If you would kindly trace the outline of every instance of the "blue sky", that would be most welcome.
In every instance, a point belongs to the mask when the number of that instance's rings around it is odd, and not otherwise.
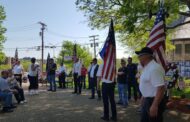
[[[90,42],[88,37],[91,35],[99,35],[99,42],[105,41],[108,32],[108,28],[105,28],[105,30],[92,30],[88,25],[87,18],[85,18],[82,12],[77,10],[75,3],[76,0],[0,0],[0,4],[4,6],[7,17],[3,24],[7,29],[6,35],[7,39],[6,43],[4,45],[5,49],[4,50],[7,56],[14,56],[14,52],[16,47],[23,49],[18,49],[19,57],[32,57],[41,58],[41,51],[37,51],[31,48],[42,45],[41,44],[41,38],[39,34],[41,26],[37,23],[40,21],[43,22],[47,25],[47,29],[45,32],[45,45],[50,45],[48,46],[55,45],[60,46],[63,40],[68,40],[73,41],[79,44],[85,44]],[[118,48],[117,55],[119,58],[128,56],[124,55],[124,49],[118,44],[119,50]],[[53,55],[53,50],[46,48],[44,58],[47,57],[48,51],[52,57]],[[54,50],[54,55],[57,57],[61,48],[59,47]],[[97,50],[100,50],[102,42]],[[80,37],[87,37],[85,38],[78,38]],[[26,47],[31,47],[27,49]],[[90,45],[85,45],[88,46]]]

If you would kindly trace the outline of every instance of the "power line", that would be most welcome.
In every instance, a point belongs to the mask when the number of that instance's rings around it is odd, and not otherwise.
[[[75,39],[90,38],[88,37],[82,37],[72,36],[60,34],[49,30],[47,30],[48,33],[52,35],[66,38]]]

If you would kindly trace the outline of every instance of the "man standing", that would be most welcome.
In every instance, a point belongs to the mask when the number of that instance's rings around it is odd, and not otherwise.
[[[81,74],[81,64],[78,58],[76,58],[75,61],[73,68],[73,72],[74,82],[74,93],[73,91],[74,95],[76,93],[77,94],[81,94],[81,88],[82,86],[80,78]]]
[[[66,73],[66,69],[63,64],[63,63],[60,64],[59,73],[58,71],[59,75],[58,73],[59,77],[59,88],[65,88],[65,81]]]
[[[127,74],[126,61],[123,59],[121,59],[121,66],[118,70],[117,76],[118,75],[117,79],[118,85],[119,99],[118,104],[122,104],[125,108],[128,104],[127,91]]]
[[[109,121],[110,117],[109,119],[109,102],[110,100],[112,115],[111,120],[116,121],[117,121],[117,116],[116,107],[114,95],[115,84],[114,81],[110,81],[110,80],[103,79],[102,78],[103,64],[101,64],[98,70],[97,75],[98,79],[97,77],[98,84],[97,82],[98,89],[100,89],[99,86],[100,86],[99,84],[101,80],[102,80],[102,95],[103,101],[104,113],[102,117],[101,118],[102,120]]]
[[[140,78],[140,90],[144,99],[142,107],[141,120],[141,122],[163,122],[163,114],[165,107],[164,101],[165,85],[164,80],[165,72],[163,68],[157,63],[154,61],[153,56],[153,52],[150,48],[146,47],[140,50],[135,52],[137,54],[141,64],[143,66],[143,70],[141,75]]]
[[[54,59],[50,58],[49,63],[47,70],[47,78],[50,83],[50,87],[48,91],[56,92],[56,86],[55,75],[57,67],[58,66],[54,63]]]
[[[101,100],[101,95],[100,90],[97,89],[97,76],[96,76],[99,66],[97,63],[97,59],[95,58],[93,59],[93,63],[90,73],[90,78],[91,92],[91,97],[88,99],[95,99],[95,89],[97,92],[98,96],[98,100]]]
[[[23,66],[21,65],[19,60],[17,60],[15,66],[13,68],[13,72],[16,79],[19,83],[22,88],[22,76],[24,72]]]
[[[128,89],[128,98],[130,101],[131,97],[131,89],[133,86],[134,100],[137,101],[137,97],[138,85],[136,77],[137,71],[137,65],[133,63],[132,62],[132,58],[130,57],[128,58],[127,71],[127,75]]]

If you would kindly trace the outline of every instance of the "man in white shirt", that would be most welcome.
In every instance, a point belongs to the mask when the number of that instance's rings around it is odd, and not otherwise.
[[[81,90],[82,84],[80,79],[81,73],[81,68],[82,66],[78,58],[76,58],[73,68],[73,72],[74,82],[74,90],[73,94],[75,94],[75,93],[79,95],[80,93],[81,95]]]
[[[142,107],[141,120],[141,122],[163,122],[163,115],[162,115],[164,111],[165,105],[164,99],[165,87],[164,79],[165,73],[164,69],[158,63],[157,64],[153,58],[153,52],[150,48],[146,47],[145,47],[138,51],[134,52],[137,54],[141,64],[143,66],[143,70],[141,75],[140,78],[140,90],[144,99]]]
[[[23,66],[20,64],[20,61],[16,61],[16,63],[14,67],[13,68],[13,73],[16,79],[19,83],[22,88],[22,75],[24,72]]]
[[[91,69],[90,72],[90,78],[91,92],[91,97],[88,99],[95,99],[95,90],[97,90],[98,100],[101,100],[101,94],[100,90],[97,89],[97,76],[96,76],[99,66],[97,63],[97,59],[95,57],[93,60],[93,64]]]

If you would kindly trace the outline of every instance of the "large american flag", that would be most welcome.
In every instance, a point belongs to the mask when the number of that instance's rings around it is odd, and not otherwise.
[[[109,81],[113,81],[115,80],[116,70],[116,49],[115,36],[113,24],[113,20],[112,19],[110,24],[109,31],[109,32],[104,45],[100,53],[101,58],[102,58],[104,63],[102,73],[102,79],[108,80]]]
[[[160,9],[158,13],[157,14],[156,19],[154,25],[154,26],[151,31],[150,33],[149,40],[146,46],[151,48],[154,52],[154,56],[155,56],[157,62],[162,65],[162,66],[166,71],[166,65],[167,61],[166,63],[165,48],[166,50],[165,41],[166,37],[165,30],[164,15],[164,11],[163,7],[160,7]]]

